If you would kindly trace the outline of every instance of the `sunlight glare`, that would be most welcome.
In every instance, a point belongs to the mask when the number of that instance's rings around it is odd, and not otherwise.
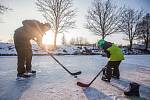
[[[46,32],[46,35],[45,33],[42,39],[42,43],[46,45],[53,45],[54,43],[54,33],[50,30]]]

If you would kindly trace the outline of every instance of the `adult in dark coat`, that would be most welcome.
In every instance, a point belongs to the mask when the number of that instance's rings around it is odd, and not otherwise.
[[[47,23],[42,23],[36,20],[26,20],[22,21],[23,26],[18,28],[18,29],[15,30],[14,37],[14,42],[17,53],[17,58],[18,56],[17,60],[18,58],[17,64],[18,68],[17,66],[17,77],[21,77],[24,78],[29,77],[30,74],[36,73],[36,71],[34,71],[33,72],[31,63],[32,59],[32,46],[30,42],[30,40],[34,40],[39,46],[39,47],[44,48],[44,46],[42,44],[42,38],[45,32],[49,30],[50,29],[50,25]]]

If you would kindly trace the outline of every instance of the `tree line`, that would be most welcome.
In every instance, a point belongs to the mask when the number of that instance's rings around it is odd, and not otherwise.
[[[87,23],[85,28],[89,29],[92,32],[96,35],[98,35],[102,37],[100,38],[105,38],[111,34],[116,33],[122,33],[127,35],[128,36],[129,46],[129,50],[132,50],[133,40],[136,39],[144,42],[146,51],[150,42],[150,34],[149,36],[150,30],[150,14],[145,12],[141,9],[134,9],[130,8],[125,5],[123,7],[119,7],[113,3],[113,0],[93,0],[91,6],[88,10],[86,16]],[[50,23],[53,33],[54,31],[55,36],[54,43],[54,47],[56,47],[56,40],[57,36],[59,33],[63,33],[69,30],[70,29],[75,27],[75,17],[77,12],[76,8],[73,7],[73,0],[36,0],[36,6],[39,12],[41,12],[42,16]],[[4,11],[8,10],[8,8],[0,4],[0,12],[2,15]],[[71,39],[72,43],[76,40]],[[64,42],[63,45],[66,41],[62,41]],[[82,39],[78,39],[78,41],[80,40]],[[62,38],[65,39],[65,37]]]
[[[135,39],[143,39],[146,46],[145,47],[146,50],[148,47],[148,42],[150,37],[149,33],[150,29],[150,18],[149,13],[145,14],[143,9],[140,10],[134,9],[124,6],[125,7],[118,7],[115,5],[113,5],[112,0],[108,0],[104,1],[100,0],[94,0],[91,8],[89,8],[87,16],[87,28],[98,35],[102,36],[103,39],[107,36],[114,33],[123,33],[127,35],[130,44],[129,46],[129,50],[132,50],[132,46],[134,38]]]
[[[149,34],[150,28],[149,30],[150,24],[150,17],[148,12],[146,15],[142,9],[140,10],[130,8],[125,6],[123,7],[118,7],[112,3],[112,0],[93,0],[91,7],[89,7],[86,17],[87,21],[86,28],[88,29],[97,35],[100,35],[103,39],[107,36],[114,33],[123,33],[127,35],[130,44],[129,49],[132,50],[133,39],[134,40],[135,39],[142,40],[140,39],[144,40],[145,46],[146,44],[145,49],[149,48],[148,47],[149,39],[150,38]],[[76,9],[73,8],[72,0],[37,0],[36,4],[40,12],[42,12],[44,17],[45,17],[50,24],[52,24],[53,30],[55,34],[55,38],[56,38],[58,33],[62,33],[70,28],[73,28],[75,24],[75,22],[73,19],[76,15]],[[71,39],[72,43],[76,41],[75,40]],[[56,46],[56,39],[54,42]]]

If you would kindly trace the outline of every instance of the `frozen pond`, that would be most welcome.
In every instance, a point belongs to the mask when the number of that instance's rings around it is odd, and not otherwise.
[[[93,78],[107,62],[107,58],[103,57],[99,55],[89,56],[77,56],[69,55],[67,56],[55,56],[64,66],[72,72],[81,71],[82,71],[82,74],[76,78],[75,78],[71,76],[59,65],[49,56],[34,56],[33,59],[32,63],[33,69],[37,71],[37,75],[36,76],[23,81],[16,81],[16,69],[17,57],[15,56],[0,56],[0,100],[114,100],[115,97],[119,97],[119,96],[124,99],[115,99],[118,100],[130,100],[130,98],[122,97],[123,92],[101,81],[101,76],[98,77],[91,86],[90,88],[86,89],[81,89],[83,88],[77,86],[75,82],[80,81],[87,83],[89,83]],[[142,85],[141,88],[141,96],[146,98],[146,99],[150,99],[150,55],[131,55],[124,57],[127,59],[121,63],[120,67],[121,79],[127,80],[129,82],[136,82]],[[137,98],[137,100],[145,100],[145,99],[141,99]]]

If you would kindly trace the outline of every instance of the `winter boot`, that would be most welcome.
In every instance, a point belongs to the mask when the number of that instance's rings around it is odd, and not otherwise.
[[[112,78],[116,79],[120,79],[120,77],[118,76],[113,76],[112,74]]]
[[[106,82],[110,82],[110,79],[107,78],[103,75],[101,79],[102,80]]]
[[[34,70],[31,71],[32,74],[36,74],[36,71]]]
[[[36,71],[32,70],[33,71],[29,72],[33,74],[33,76],[36,75]]]
[[[36,74],[36,71],[32,70],[31,71],[27,71],[26,74],[32,75],[31,76]]]
[[[25,80],[25,79],[30,77],[30,76],[25,74],[25,73],[21,74],[17,74],[17,76],[16,80]]]
[[[29,71],[23,74],[27,75],[32,76],[36,75],[36,71],[31,70],[33,71]]]
[[[140,96],[139,91],[139,87],[141,86],[137,83],[133,82],[129,84],[130,86],[129,87],[129,91],[128,92],[124,92],[125,95],[128,96]]]

